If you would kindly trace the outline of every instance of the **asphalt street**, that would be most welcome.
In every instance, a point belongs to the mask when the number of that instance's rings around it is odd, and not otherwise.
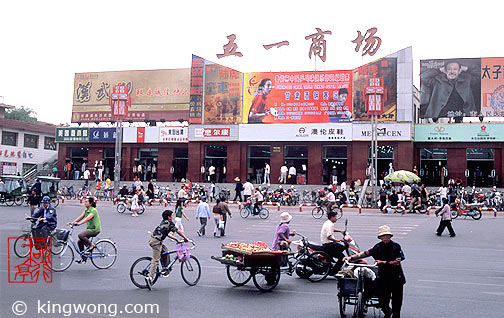
[[[22,228],[28,226],[23,218],[28,208],[0,206],[1,264],[0,317],[21,317],[13,313],[14,303],[20,301],[26,302],[26,312],[23,317],[234,317],[339,317],[336,280],[331,278],[317,284],[292,276],[282,275],[278,286],[271,293],[261,293],[251,282],[241,287],[235,287],[228,281],[224,266],[209,257],[221,254],[220,243],[262,241],[271,244],[280,213],[273,207],[267,221],[250,216],[246,219],[240,218],[236,204],[230,207],[234,217],[229,220],[226,238],[213,238],[213,223],[207,225],[207,237],[197,237],[196,232],[200,223],[194,219],[195,203],[185,209],[191,221],[184,220],[185,233],[198,244],[192,252],[201,261],[203,277],[195,287],[187,286],[181,278],[178,264],[168,278],[159,279],[152,291],[137,289],[129,279],[129,268],[137,257],[152,255],[148,244],[149,234],[159,223],[164,206],[151,206],[137,219],[127,213],[119,214],[111,203],[98,202],[98,209],[102,222],[102,237],[112,238],[117,243],[119,256],[113,267],[106,270],[98,270],[89,262],[85,264],[74,263],[66,272],[53,274],[53,283],[45,283],[40,276],[37,284],[8,283],[8,278],[15,270],[14,265],[22,262],[8,248],[8,238],[18,236]],[[404,292],[403,317],[502,317],[504,297],[504,214],[494,218],[492,213],[485,212],[481,220],[457,219],[453,223],[457,236],[451,239],[446,232],[441,238],[433,234],[440,220],[433,215],[405,214],[381,214],[373,210],[365,210],[359,215],[356,210],[347,209],[336,227],[344,228],[344,219],[348,219],[348,230],[363,250],[369,248],[379,241],[376,237],[378,225],[388,224],[394,234],[393,240],[401,244],[406,257],[403,266],[407,281]],[[312,218],[310,208],[286,207],[281,211],[289,211],[294,217],[289,227],[318,244],[320,229],[323,221]],[[50,312],[52,304],[102,304],[100,313],[88,314]],[[68,201],[57,208],[60,228],[80,214],[84,207],[77,201]],[[160,310],[158,314],[120,312],[126,304],[157,304]],[[379,310],[369,309],[367,317],[381,317]],[[81,227],[72,235],[76,239]],[[166,242],[171,249],[175,244]],[[137,306],[138,311],[145,307]]]

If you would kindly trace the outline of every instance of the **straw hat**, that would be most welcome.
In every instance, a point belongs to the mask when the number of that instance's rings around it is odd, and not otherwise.
[[[237,177],[233,180],[236,181],[237,181],[237,182],[241,180],[239,179],[241,178]]]
[[[281,220],[281,223],[286,223],[292,220],[292,216],[287,212],[283,212],[283,214],[282,212],[280,216]]]
[[[391,232],[390,227],[386,225],[383,225],[378,228],[378,235],[377,237],[379,238],[384,235],[388,235],[393,236],[393,234]]]

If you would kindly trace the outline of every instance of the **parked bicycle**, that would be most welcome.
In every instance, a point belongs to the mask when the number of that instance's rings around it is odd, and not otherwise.
[[[246,218],[250,215],[257,215],[262,219],[267,219],[269,216],[269,211],[270,210],[265,207],[261,206],[258,213],[254,213],[254,208],[252,203],[251,200],[247,200],[243,207],[240,211],[240,215],[242,218]]]
[[[188,243],[176,243],[176,249],[162,253],[162,255],[172,255],[177,257],[170,257],[171,261],[166,267],[158,266],[152,281],[153,286],[160,277],[166,277],[161,274],[162,271],[166,271],[170,272],[177,261],[181,264],[180,270],[182,278],[187,285],[192,286],[197,284],[201,276],[201,268],[199,260],[193,255],[189,251],[195,248],[195,244],[192,240],[188,242],[193,245],[190,248]],[[134,261],[130,269],[130,279],[135,286],[142,289],[146,289],[147,287],[145,279],[149,274],[152,257],[147,256],[141,257]]]
[[[81,252],[77,244],[74,240],[72,236],[74,225],[69,225],[69,230],[62,236],[67,238],[63,243],[62,251],[58,254],[53,256],[52,261],[52,270],[56,272],[60,272],[64,271],[70,267],[74,260],[74,256],[75,252],[82,257],[84,263],[89,259],[94,266],[99,269],[106,269],[111,267],[115,262],[117,258],[117,248],[114,242],[109,239],[100,239],[95,243],[95,247],[89,251],[89,246]],[[93,243],[93,237],[89,240]]]

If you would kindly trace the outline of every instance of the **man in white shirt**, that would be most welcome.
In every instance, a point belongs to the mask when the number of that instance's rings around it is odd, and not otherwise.
[[[254,205],[253,213],[257,215],[258,214],[264,200],[262,193],[260,192],[258,188],[257,189],[256,187],[255,192],[251,197],[252,198],[256,198],[256,202]]]
[[[447,186],[442,185],[439,189],[438,192],[439,190],[441,202],[443,198],[447,198],[448,190],[446,187]]]
[[[88,182],[90,175],[90,171],[86,169],[83,174],[83,177],[85,181],[85,185],[88,186]]]
[[[287,180],[287,177],[288,169],[286,165],[283,165],[280,170],[282,171],[280,171],[281,175],[280,173],[280,178],[279,182],[285,184]]]
[[[343,263],[343,251],[345,250],[344,246],[337,243],[343,241],[343,239],[336,239],[333,235],[334,232],[344,233],[344,230],[334,229],[334,224],[337,220],[337,213],[329,210],[328,215],[328,220],[324,222],[321,231],[320,236],[320,240],[325,252],[329,255],[333,257],[338,259],[335,266],[335,270],[338,271]]]
[[[336,202],[336,200],[334,192],[332,188],[329,188],[328,191],[327,195],[323,198],[326,199],[328,203],[327,204],[327,211],[331,211],[332,208]]]
[[[247,181],[243,186],[243,192],[245,203],[247,200],[252,194],[254,190],[254,187],[252,183],[248,180]]]
[[[291,166],[288,171],[289,175],[290,182],[291,184],[295,184],[297,183],[296,180],[296,168],[293,166]]]
[[[411,193],[411,187],[407,182],[402,188],[403,195],[405,196],[409,196]]]
[[[208,170],[209,171],[209,175],[210,181],[209,179],[210,183],[212,181],[216,182],[216,178],[214,177],[216,177],[215,172],[216,168],[212,165],[211,165]]]
[[[265,163],[264,174],[264,184],[270,185],[270,165],[267,163]]]
[[[177,198],[178,200],[182,201],[182,205],[184,203],[188,196],[187,192],[186,191],[186,186],[184,185],[182,185],[180,190],[178,191]]]

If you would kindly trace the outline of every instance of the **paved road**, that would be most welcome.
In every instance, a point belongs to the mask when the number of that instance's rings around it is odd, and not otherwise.
[[[332,278],[317,284],[283,274],[277,288],[272,293],[261,293],[250,283],[242,287],[232,287],[226,277],[224,266],[210,259],[210,255],[220,255],[220,243],[235,241],[249,242],[259,240],[270,244],[280,214],[274,207],[268,220],[250,217],[246,220],[239,217],[236,206],[232,210],[235,216],[229,223],[228,232],[226,238],[199,237],[195,234],[199,223],[193,218],[184,224],[187,234],[198,243],[194,254],[200,259],[202,266],[202,278],[196,287],[188,287],[182,280],[177,267],[170,277],[159,281],[152,292],[135,288],[130,281],[128,275],[130,265],[138,257],[150,254],[147,231],[153,230],[158,223],[164,207],[148,207],[146,214],[134,219],[127,214],[118,214],[110,203],[101,203],[99,209],[103,227],[102,237],[112,237],[117,243],[120,252],[117,262],[110,270],[97,270],[89,263],[81,265],[75,263],[66,272],[54,274],[53,284],[11,284],[7,282],[9,262],[6,239],[16,235],[25,223],[22,219],[26,209],[0,207],[1,264],[0,317],[19,317],[12,314],[12,303],[23,300],[29,308],[24,317],[64,317],[53,313],[52,305],[72,303],[101,304],[100,314],[91,315],[73,314],[72,317],[167,317],[210,317],[269,317],[280,315],[287,317],[337,317],[336,281]],[[367,209],[360,216],[353,210],[347,210],[343,216],[349,220],[349,231],[363,249],[377,243],[376,234],[378,225],[388,224],[394,233],[394,240],[402,245],[407,259],[403,264],[407,280],[404,296],[403,317],[502,317],[502,304],[504,300],[504,218],[502,214],[495,218],[489,212],[479,221],[458,219],[453,222],[457,238],[435,236],[434,232],[439,220],[432,215],[394,214],[383,215]],[[294,215],[291,228],[317,242],[322,221],[313,219],[307,207],[300,213],[298,208],[282,208]],[[82,206],[75,202],[67,202],[58,208],[60,228],[64,222],[72,220],[82,212]],[[157,304],[162,312],[158,315],[126,314],[123,305],[128,304]],[[194,216],[195,204],[186,209],[189,216]],[[11,267],[19,261],[14,255],[11,259]],[[378,316],[378,312],[371,311],[367,317]],[[210,224],[206,232],[213,233]]]

